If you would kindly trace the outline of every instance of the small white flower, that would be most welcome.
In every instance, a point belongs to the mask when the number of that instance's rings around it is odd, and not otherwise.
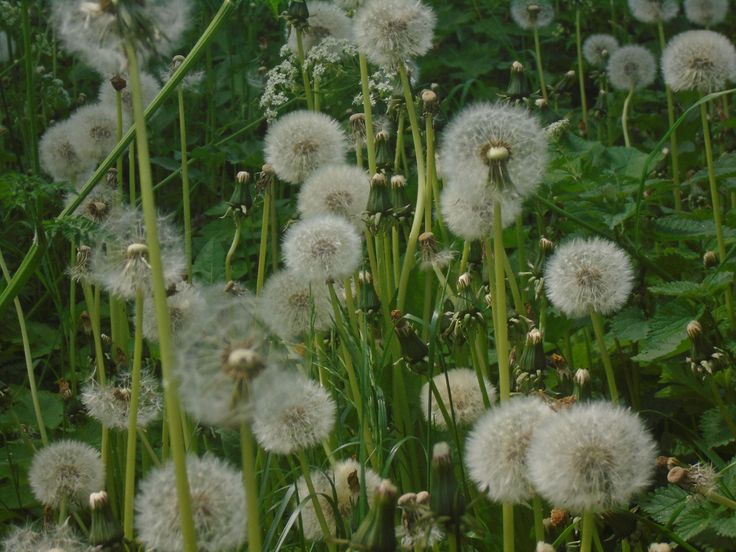
[[[666,84],[674,91],[695,90],[703,94],[719,91],[726,88],[727,82],[736,80],[736,49],[727,37],[719,33],[706,30],[694,30],[681,33],[672,38],[663,52],[662,61],[662,70]]]
[[[587,62],[595,66],[605,66],[611,56],[619,47],[618,41],[614,36],[607,34],[593,34],[586,39],[583,45],[583,54]]]
[[[729,0],[685,0],[684,5],[684,10],[688,20],[697,25],[708,27],[720,24],[725,20],[728,12],[729,4]]]
[[[594,402],[586,404],[577,404],[545,420],[535,431],[528,449],[528,461],[530,478],[537,491],[553,505],[577,512],[603,512],[626,505],[634,496],[648,486],[655,466],[656,446],[651,436],[638,416],[627,409],[604,402]]]
[[[130,408],[130,402],[132,390],[132,373],[126,371],[117,375],[112,382],[103,385],[94,380],[90,381],[83,389],[81,396],[81,400],[88,414],[102,425],[119,430],[127,430]],[[160,417],[162,410],[161,391],[158,382],[148,370],[142,370],[141,375],[139,400],[136,419],[137,427],[144,428]]]
[[[341,39],[352,40],[353,34],[352,21],[336,4],[319,0],[313,0],[308,3],[309,16],[307,22],[308,26],[302,34],[302,43],[305,54],[325,38],[330,37]],[[289,47],[293,52],[297,51],[296,31],[291,29],[288,41]]]
[[[674,18],[679,12],[679,2],[676,0],[628,0],[629,7],[634,18],[643,23],[650,23],[667,22]]]
[[[549,0],[513,0],[511,3],[511,17],[518,26],[526,30],[548,26],[554,20],[554,8]]]
[[[654,80],[656,75],[657,63],[651,52],[646,48],[640,46],[633,45],[621,47],[610,56],[607,69],[610,82],[615,89],[626,91],[648,87]]]
[[[302,217],[306,219],[314,216],[328,214],[338,215],[346,218],[359,228],[363,226],[361,217],[366,208],[370,191],[370,181],[367,173],[358,167],[351,165],[327,165],[314,172],[304,183],[299,192],[297,208]]]
[[[454,415],[455,422],[459,425],[466,425],[474,423],[483,413],[486,409],[477,375],[474,370],[465,368],[457,368],[436,376],[432,379],[445,409],[452,420]],[[424,417],[439,429],[444,430],[449,429],[435,394],[431,392],[431,411],[429,401],[431,391],[429,381],[422,386],[419,398]],[[493,403],[495,396],[495,389],[487,379],[483,377],[483,382],[489,401]]]

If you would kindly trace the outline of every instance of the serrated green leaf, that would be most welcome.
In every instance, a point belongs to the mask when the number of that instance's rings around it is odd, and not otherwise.
[[[658,522],[669,526],[680,514],[687,506],[687,502],[688,493],[679,487],[672,485],[667,485],[656,489],[641,505],[643,509],[647,513]]]
[[[202,247],[193,264],[193,272],[195,277],[203,283],[215,283],[222,278],[226,253],[219,241],[211,239]]]
[[[716,533],[720,536],[731,538],[736,538],[736,515],[731,515],[726,517],[720,518],[715,526]]]
[[[611,320],[610,329],[610,333],[619,340],[636,342],[643,339],[648,335],[649,324],[640,308],[632,307],[628,307],[620,312]]]
[[[711,296],[727,286],[733,279],[733,273],[729,272],[720,272],[708,276],[700,283],[688,281],[676,281],[650,286],[649,291],[655,294],[661,295],[694,298],[702,298]]]
[[[700,419],[700,428],[703,438],[708,445],[713,448],[723,446],[733,442],[735,438],[726,425],[718,408],[714,408],[705,412]],[[736,406],[730,405],[729,407],[732,417],[736,418]]]
[[[655,220],[654,224],[656,232],[662,237],[674,239],[694,239],[711,238],[716,236],[714,221],[710,220],[697,220],[686,218],[680,215],[675,215]],[[736,237],[736,230],[724,226],[723,228],[725,237]]]
[[[679,536],[685,540],[689,540],[695,537],[711,527],[711,522],[714,521],[714,513],[716,509],[712,504],[704,500],[690,500],[688,506],[677,519],[675,524],[675,528]]]
[[[650,362],[674,354],[684,352],[688,346],[688,340],[686,330],[687,325],[691,320],[699,318],[704,311],[704,306],[700,306],[696,309],[690,305],[672,302],[664,305],[649,322],[649,331],[641,352],[632,359],[641,362]]]

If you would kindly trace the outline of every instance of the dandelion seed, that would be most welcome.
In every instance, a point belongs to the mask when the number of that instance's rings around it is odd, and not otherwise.
[[[468,425],[474,423],[486,410],[476,371],[465,368],[457,368],[435,376],[432,380],[441,399],[442,403],[448,414],[459,425]],[[432,393],[432,403],[429,412],[430,385],[428,381],[421,388],[419,400],[425,418],[442,431],[449,429],[447,423],[443,415],[436,395]],[[483,378],[483,384],[490,402],[495,399],[495,389],[487,379]]]
[[[334,0],[336,5],[337,5],[344,10],[348,12],[351,12],[357,9],[364,4],[365,0]]]
[[[527,460],[527,451],[534,431],[539,424],[555,414],[541,399],[534,397],[518,397],[490,410],[476,423],[467,439],[465,461],[469,471],[469,475],[479,489],[487,494],[494,501],[506,503],[517,503],[530,499],[535,492],[529,480]]]
[[[672,20],[679,12],[679,4],[677,0],[628,0],[629,7],[634,18],[643,23],[653,23],[666,22]]]
[[[608,77],[613,87],[619,90],[628,91],[647,87],[653,82],[656,75],[657,65],[656,60],[649,50],[640,46],[633,45],[621,47],[611,54],[607,67]]]
[[[432,9],[417,0],[371,0],[358,9],[354,17],[354,32],[359,51],[365,55],[368,60],[378,65],[394,68],[399,65],[427,53],[432,45],[436,17]]]
[[[33,494],[42,504],[56,509],[63,503],[76,506],[87,504],[89,495],[104,486],[104,469],[98,451],[81,441],[63,440],[51,444],[37,451],[34,455],[28,475]]]
[[[278,177],[293,184],[300,184],[317,169],[325,165],[344,162],[347,149],[347,137],[337,121],[325,114],[301,110],[283,116],[270,126],[265,139],[265,154],[266,162],[271,164]]]
[[[283,249],[284,258],[287,268],[292,272],[309,281],[323,281],[329,278],[340,281],[350,276],[359,268],[362,258],[361,239],[354,226],[344,218],[332,215],[325,215],[300,221],[289,228],[284,238]]]
[[[556,506],[578,512],[602,512],[627,505],[631,498],[648,487],[655,464],[656,450],[655,443],[639,417],[628,410],[605,402],[595,402],[586,404],[577,404],[545,420],[535,431],[528,449],[528,460],[530,480],[541,495]]]
[[[728,0],[685,0],[684,5],[685,14],[688,20],[697,25],[709,27],[722,23],[725,19],[727,15],[729,6]]]
[[[188,456],[187,461],[187,473],[190,491],[192,514],[199,550],[206,552],[218,552],[239,548],[246,540],[246,504],[241,473],[211,454],[203,457]],[[135,504],[136,514],[137,536],[149,549],[164,552],[179,552],[183,542],[174,468],[173,463],[169,462],[164,467],[153,469],[141,483]]]
[[[525,30],[530,30],[536,28],[540,28],[550,25],[554,18],[554,8],[549,0],[513,0],[511,3],[511,16],[515,23],[521,28]]]
[[[47,129],[42,136],[39,143],[39,152],[41,169],[56,181],[70,181],[74,183],[81,180],[81,176],[92,170],[96,163],[96,159],[83,157],[72,137],[74,133],[72,121],[68,120],[55,124]]]
[[[583,54],[586,60],[592,65],[600,67],[605,66],[611,56],[619,47],[618,41],[614,36],[607,34],[593,34],[586,39],[583,45]]]
[[[126,371],[117,375],[112,382],[103,385],[94,380],[90,381],[83,389],[81,396],[81,400],[88,414],[102,425],[119,430],[127,430],[132,390],[132,374]],[[139,400],[136,421],[137,427],[144,428],[160,417],[162,410],[161,391],[157,379],[147,370],[141,370],[141,376]]]
[[[352,21],[338,6],[332,3],[318,0],[313,0],[308,3],[309,13],[306,30],[302,33],[302,42],[305,55],[323,39],[330,37],[352,41],[353,35]],[[293,52],[297,51],[296,33],[292,31],[288,40],[289,47]]]
[[[632,290],[634,274],[631,262],[627,254],[615,244],[607,240],[599,238],[573,239],[559,246],[547,263],[544,277],[547,296],[553,305],[569,317],[574,318],[588,315],[591,309],[603,315],[608,315],[620,309],[625,303]]]
[[[662,55],[662,72],[666,83],[674,91],[695,90],[703,94],[719,91],[725,89],[727,82],[736,80],[736,49],[728,38],[722,34],[706,30],[694,30],[681,33],[676,36],[669,42]]]
[[[315,446],[328,437],[335,423],[336,405],[327,391],[295,370],[289,370],[275,367],[268,370],[255,380],[253,387],[252,428],[257,441],[265,451],[280,454],[289,454]]]
[[[486,238],[492,233],[493,225],[494,203],[499,197],[485,184],[474,184],[467,183],[458,185],[452,184],[446,184],[440,195],[440,207],[443,220],[452,233],[466,240],[472,241]],[[522,203],[515,198],[502,196],[502,224],[504,228],[508,226],[514,222],[522,207]]]
[[[349,165],[327,165],[315,171],[304,183],[300,190],[298,199],[297,208],[302,217],[306,219],[314,216],[327,214],[338,215],[346,218],[360,229],[363,225],[361,217],[366,208],[370,191],[370,181],[367,173],[357,167]]]
[[[0,543],[0,547],[3,552],[87,552],[89,548],[71,529],[66,522],[60,525],[55,525],[42,529],[37,529],[32,526],[18,526],[10,530]]]

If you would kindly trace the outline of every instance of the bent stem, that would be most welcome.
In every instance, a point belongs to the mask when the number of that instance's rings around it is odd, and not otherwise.
[[[634,91],[634,87],[632,86],[629,91],[624,102],[621,119],[622,123],[622,128],[626,147],[631,147],[631,143],[628,128],[628,117],[630,106],[631,100],[633,96]]]
[[[309,494],[314,506],[315,513],[322,531],[324,540],[331,552],[334,552],[336,549],[335,545],[332,541],[331,535],[323,512],[311,478],[311,475],[304,451],[301,450],[297,453],[301,469]]]
[[[582,117],[584,129],[587,135],[588,127],[587,99],[585,89],[583,60],[581,38],[581,11],[579,7],[576,10],[576,20],[575,24],[576,36],[576,44],[578,68],[578,76],[582,110]]]
[[[604,322],[601,314],[591,308],[590,313],[591,318],[597,343],[602,360],[612,402],[615,404],[619,404],[619,396],[614,373],[610,356],[605,343],[604,328]]]
[[[182,193],[183,213],[185,237],[185,253],[187,260],[187,269],[188,281],[192,283],[192,238],[189,176],[185,111],[184,95],[182,85],[177,90],[178,96],[179,124],[181,151],[181,165]]]
[[[539,39],[538,29],[535,25],[533,29],[533,34],[535,50],[535,58],[541,92],[545,103],[548,104],[548,95],[545,80],[541,54],[540,40]]]
[[[585,512],[582,519],[581,542],[580,552],[591,552],[591,548],[593,536],[595,529],[595,525],[594,514],[590,512]]]
[[[225,259],[225,281],[228,282],[232,281],[232,260],[236,252],[240,242],[241,232],[241,219],[240,215],[236,213],[234,217],[235,229],[232,242]]]
[[[260,551],[262,547],[259,513],[258,487],[256,473],[255,453],[253,441],[253,436],[250,427],[247,423],[242,423],[240,429],[241,455],[243,478],[247,508],[247,528],[249,549],[256,551]]]

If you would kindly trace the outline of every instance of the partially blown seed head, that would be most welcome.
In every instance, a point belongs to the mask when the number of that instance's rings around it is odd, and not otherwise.
[[[85,386],[82,392],[81,399],[89,415],[103,425],[119,430],[127,430],[130,410],[130,402],[132,394],[132,373],[124,372],[117,375],[114,380],[104,385],[93,380]],[[162,409],[161,392],[157,379],[147,370],[142,370],[141,375],[139,400],[136,419],[137,427],[144,428],[160,417]]]
[[[460,425],[466,425],[474,423],[485,411],[485,405],[477,374],[474,370],[463,368],[456,368],[434,377],[432,381],[451,420]],[[423,385],[420,394],[420,405],[426,418],[440,430],[448,430],[448,424],[443,415],[436,395],[431,391],[429,381]],[[483,377],[483,384],[490,403],[493,403],[495,396],[495,389],[487,379]],[[430,393],[432,401],[431,408],[429,404]]]
[[[583,45],[583,53],[586,60],[592,65],[601,67],[606,65],[610,57],[619,47],[618,41],[614,36],[607,34],[593,34],[586,39]]]
[[[103,104],[92,104],[79,108],[69,119],[70,139],[75,145],[80,156],[91,161],[95,164],[107,156],[117,143],[116,133],[117,127],[115,110]]]
[[[196,284],[191,284],[182,280],[174,285],[168,292],[167,301],[171,324],[171,329],[174,335],[178,334],[184,326],[194,319],[207,315],[213,305],[207,303],[215,294],[224,297],[219,288],[215,290],[208,290]],[[158,342],[159,338],[158,327],[156,317],[155,302],[151,296],[144,302],[143,334],[146,339],[153,342]]]
[[[309,1],[308,7],[309,11],[308,24],[302,35],[302,43],[305,54],[314,46],[327,37],[346,40],[352,40],[353,36],[352,20],[335,4],[319,0]],[[292,29],[288,41],[289,47],[293,52],[297,52],[296,31]]]
[[[74,183],[94,167],[96,160],[93,158],[83,157],[76,143],[72,138],[74,131],[71,121],[67,120],[50,126],[43,134],[39,143],[39,153],[41,167],[45,173],[52,177],[54,181],[70,181]]]
[[[673,91],[692,90],[705,94],[722,90],[726,88],[727,82],[736,80],[736,49],[727,37],[719,33],[706,30],[694,30],[681,33],[674,37],[665,48],[662,58],[662,71],[666,83]]]
[[[440,197],[440,207],[443,219],[452,233],[466,240],[472,241],[481,239],[490,235],[493,231],[494,203],[499,199],[499,195],[495,193],[486,184],[468,183],[448,184],[443,188]],[[505,195],[500,197],[502,204],[502,224],[504,228],[513,223],[520,212],[523,204],[517,199]]]
[[[728,0],[685,0],[684,5],[685,14],[688,20],[697,25],[708,27],[720,24],[724,21],[727,15],[729,6]]]
[[[676,0],[628,0],[629,7],[634,18],[643,23],[651,23],[666,22],[674,18],[679,13],[679,2]]]
[[[345,217],[359,228],[363,226],[361,216],[366,208],[370,191],[370,181],[367,173],[357,167],[350,165],[327,165],[317,170],[306,180],[299,193],[297,208],[303,218],[310,218],[318,215],[331,214]]]
[[[626,91],[648,87],[653,82],[656,75],[657,65],[655,58],[648,49],[640,46],[631,45],[619,48],[610,57],[607,70],[611,85],[616,89]]]
[[[71,529],[66,522],[60,525],[52,525],[46,528],[38,529],[32,526],[17,526],[10,530],[4,537],[0,543],[0,549],[4,552],[87,552],[89,548]]]
[[[511,14],[512,18],[517,25],[523,29],[528,30],[547,26],[554,20],[554,8],[549,0],[513,0],[511,3]]]

